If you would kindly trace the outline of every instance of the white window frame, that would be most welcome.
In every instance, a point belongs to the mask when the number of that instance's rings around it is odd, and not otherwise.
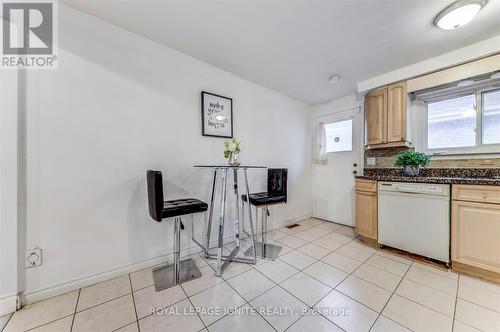
[[[436,156],[458,156],[467,157],[475,155],[500,155],[500,144],[482,144],[483,132],[483,107],[483,93],[493,91],[500,90],[500,84],[494,84],[494,85],[472,89],[465,89],[462,91],[426,97],[420,100],[414,100],[412,105],[415,109],[416,133],[417,133],[416,146],[417,151]],[[474,94],[476,99],[476,145],[469,147],[437,148],[431,149],[427,148],[428,144],[428,104],[434,102],[455,98]]]

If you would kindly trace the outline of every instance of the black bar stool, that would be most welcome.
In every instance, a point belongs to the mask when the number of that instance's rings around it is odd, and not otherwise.
[[[174,286],[187,281],[201,277],[201,274],[196,265],[193,259],[189,259],[180,261],[180,231],[185,229],[180,216],[191,215],[192,219],[194,214],[207,212],[207,204],[199,200],[190,198],[164,201],[162,175],[161,171],[147,170],[147,185],[149,213],[151,218],[159,222],[166,219],[175,218],[174,233],[174,260],[173,264],[158,267],[153,269],[153,278],[156,291],[160,291]]]
[[[261,242],[256,242],[256,252],[257,256],[274,260],[276,259],[282,247],[280,246],[267,243],[267,238],[266,234],[267,230],[267,218],[269,215],[269,206],[280,204],[286,204],[287,200],[287,169],[268,169],[267,180],[267,192],[254,193],[249,195],[249,207],[250,209],[252,204],[257,209],[256,218],[256,225],[258,225],[258,209],[261,208]],[[242,195],[242,209],[247,201],[247,195]],[[245,255],[253,255],[253,247],[250,247],[245,253]]]

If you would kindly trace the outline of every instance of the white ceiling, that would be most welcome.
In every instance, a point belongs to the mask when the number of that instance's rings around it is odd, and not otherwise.
[[[356,91],[356,82],[445,53],[500,34],[500,0],[491,0],[471,23],[455,31],[442,31],[432,26],[434,15],[453,1],[449,0],[383,0],[291,1],[230,1],[222,2],[202,1],[198,2],[188,1],[88,1],[66,0],[71,6],[220,68],[310,104],[318,104]],[[327,78],[336,72],[341,75],[341,82],[333,86]]]

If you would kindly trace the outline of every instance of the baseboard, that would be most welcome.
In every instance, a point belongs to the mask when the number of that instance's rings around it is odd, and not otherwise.
[[[29,304],[85,287],[104,281],[118,277],[122,275],[164,263],[172,259],[172,252],[155,257],[143,260],[106,271],[86,276],[40,289],[24,293],[21,299],[23,305]],[[305,220],[311,217],[312,213],[306,215],[270,225],[272,230]],[[181,256],[186,256],[203,251],[197,245],[193,246],[182,250]],[[223,239],[227,243],[235,240],[234,234]],[[216,241],[211,241],[210,247],[217,246]],[[13,307],[15,311],[15,294]],[[0,306],[0,309],[4,307]]]
[[[16,311],[16,295],[17,294],[13,293],[0,298],[0,316],[1,316],[12,313]]]

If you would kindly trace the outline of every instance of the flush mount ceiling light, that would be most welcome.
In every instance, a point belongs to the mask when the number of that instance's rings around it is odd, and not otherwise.
[[[338,83],[340,79],[340,75],[336,74],[330,77],[329,78],[330,83],[334,84]]]
[[[488,0],[458,0],[447,7],[438,14],[435,18],[433,22],[434,25],[444,30],[452,30],[460,27],[466,24],[472,20],[477,14],[486,4]]]

